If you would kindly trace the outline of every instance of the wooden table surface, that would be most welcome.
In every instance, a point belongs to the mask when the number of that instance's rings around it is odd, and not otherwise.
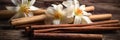
[[[100,14],[105,13],[109,13],[113,14],[113,15],[112,19],[116,19],[120,20],[120,1],[119,0],[115,0],[114,2],[114,0],[110,0],[106,1],[107,0],[103,1],[105,0],[95,0],[97,1],[93,0],[88,0],[90,1],[83,1],[81,2],[82,4],[91,5],[95,6],[95,11],[91,12],[94,14]],[[20,29],[15,29],[11,26],[8,24],[8,20],[3,19],[5,20],[0,19],[0,40],[30,40],[30,38],[28,37],[24,37],[26,36],[22,34],[24,33],[21,32],[25,31]],[[120,40],[120,31],[115,31],[117,32],[106,33],[104,33],[103,32],[104,36],[103,40]],[[0,0],[0,5],[2,5],[0,8],[2,10],[4,6],[3,5],[5,1]],[[46,40],[44,39],[38,39],[41,40]],[[35,2],[38,3],[40,2]],[[36,3],[36,5],[37,5],[37,4]]]

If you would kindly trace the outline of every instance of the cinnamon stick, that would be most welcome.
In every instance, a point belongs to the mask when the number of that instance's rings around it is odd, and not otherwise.
[[[59,28],[53,28],[40,30],[33,30],[35,34],[36,33],[46,33],[50,32],[59,31],[60,33],[64,32],[66,33],[67,32],[72,32],[76,33],[77,32],[98,32],[99,34],[99,32],[112,31],[120,30],[120,27],[98,27],[94,26],[91,26],[87,27],[71,27]],[[60,32],[60,31],[61,31],[62,32]]]
[[[120,23],[113,23],[109,24],[105,24],[97,25],[91,25],[93,26],[104,27],[120,27]]]
[[[120,27],[98,27],[94,26],[96,27],[92,26],[90,27],[71,27],[58,29],[63,31],[66,32],[99,32],[97,33],[102,32],[104,32],[107,31],[105,32],[109,31],[113,31],[120,30]]]
[[[34,37],[45,38],[51,38],[55,39],[53,38],[57,39],[66,40],[64,39],[75,40],[80,40],[78,39],[83,40],[102,40],[103,35],[99,34],[83,34],[71,33],[34,33]]]
[[[84,11],[91,11],[95,10],[95,7],[93,6],[89,6],[85,8],[87,9]]]
[[[28,24],[31,23],[40,21],[45,19],[46,17],[46,15],[42,14],[44,15],[39,15],[31,17],[28,17],[16,19],[12,20],[11,23],[13,26],[18,25]]]
[[[103,20],[110,19],[112,18],[112,14],[102,14],[98,15],[92,15],[88,17],[93,21]]]
[[[89,26],[95,25],[99,26],[97,25],[101,26],[116,26],[114,25],[118,26],[120,24],[109,24],[112,23],[118,23],[120,21],[118,20],[109,20],[105,21],[95,22],[94,23],[88,24],[66,24],[54,25],[32,25],[31,28],[36,29],[40,29],[49,28],[53,28],[66,27],[78,27]],[[104,24],[105,25],[103,25],[103,24]]]
[[[31,30],[27,29],[28,30],[30,30],[26,32],[33,31],[35,33],[47,33],[55,31],[58,31],[59,28],[50,28],[48,29],[40,29],[34,30],[36,29]]]
[[[60,27],[48,28],[42,28],[44,29],[38,28],[33,28],[29,27],[31,28],[26,27],[25,29],[28,30],[25,32],[27,32],[34,30],[34,32],[38,32],[42,33],[49,32],[58,32],[56,33],[61,32],[63,31],[56,31],[57,29],[62,28],[67,28],[65,27]],[[120,27],[120,24],[118,23],[114,23],[116,24],[113,23],[111,24],[104,24],[98,25],[86,26],[83,27]],[[31,29],[32,29],[33,30],[31,30]],[[38,29],[38,30],[37,31],[37,29]],[[39,29],[40,29],[40,30],[39,31]]]
[[[35,14],[33,15],[39,15],[44,14],[46,10],[41,8],[38,10],[31,11]]]

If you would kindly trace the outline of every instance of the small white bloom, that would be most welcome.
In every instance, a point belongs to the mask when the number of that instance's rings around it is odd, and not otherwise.
[[[57,24],[61,24],[61,19],[62,19],[64,14],[63,11],[63,7],[60,3],[59,5],[52,4],[52,7],[48,7],[46,13],[47,15],[53,17],[52,23],[56,25]]]
[[[87,23],[85,24],[92,23],[92,21],[87,17],[93,14],[89,13],[88,14],[85,10],[85,5],[80,5],[78,0],[66,0],[68,1],[64,1],[62,4],[66,7],[68,7],[66,9],[67,13],[66,11],[68,17],[71,18],[69,17],[74,17],[75,16],[74,20],[74,24],[83,24]],[[72,10],[72,8],[73,8],[73,9]],[[68,16],[68,14],[69,14],[69,15]]]
[[[19,17],[25,17],[23,16],[28,17],[34,16],[33,15],[33,13],[31,11],[40,9],[38,8],[33,6],[33,4],[34,4],[36,0],[11,0],[14,5],[15,3],[16,7],[12,7],[11,5],[11,7],[7,6],[6,8],[9,10],[17,12],[11,19]]]

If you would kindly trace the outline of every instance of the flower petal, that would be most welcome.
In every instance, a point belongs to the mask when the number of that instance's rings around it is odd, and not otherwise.
[[[55,19],[54,21],[53,19],[53,24],[56,25],[60,24],[60,19]]]
[[[16,8],[18,7],[10,6],[6,6],[6,9],[12,11],[16,11]]]
[[[63,5],[59,4],[56,10],[56,11],[60,12],[60,14],[64,15],[63,10]]]
[[[79,4],[80,5],[78,0],[73,0],[74,2],[75,8],[79,8]]]
[[[84,16],[88,16],[93,15],[91,13],[87,13],[86,11],[82,11]]]
[[[82,18],[82,22],[80,23],[84,24],[87,24],[92,23],[92,22],[89,17],[85,16],[82,16],[81,20]]]
[[[54,13],[54,11],[53,7],[48,7],[46,11],[46,15],[47,14],[53,15]]]
[[[31,0],[29,6],[32,6],[35,2],[37,0]]]
[[[63,1],[63,3],[62,4],[66,7],[74,6],[73,1],[71,0],[66,0],[68,1]]]
[[[57,6],[58,10],[62,10],[63,8],[64,7],[60,4]]]
[[[75,16],[74,23],[75,24],[80,24],[81,22],[81,17],[79,16]]]
[[[16,0],[11,0],[13,4],[18,5],[16,6],[20,5],[20,1]]]
[[[85,11],[85,5],[81,5],[80,8],[81,10]]]
[[[30,6],[30,10],[39,10],[39,8],[34,6]]]
[[[66,14],[64,15],[68,17],[66,18],[70,18],[74,16],[74,10],[73,12],[74,8],[72,6],[67,8],[66,8],[62,11],[66,13],[63,14]]]
[[[54,4],[52,4],[53,8],[56,10],[58,6]]]
[[[28,4],[28,0],[22,0],[22,4]]]

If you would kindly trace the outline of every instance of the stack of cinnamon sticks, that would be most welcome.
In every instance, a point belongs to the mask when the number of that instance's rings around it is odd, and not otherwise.
[[[47,16],[44,14],[37,14],[37,15],[32,17],[20,18],[11,20],[11,24],[14,26],[16,27],[14,28],[24,28],[26,33],[31,34],[33,34],[34,39],[35,38],[39,37],[37,38],[55,38],[60,39],[64,40],[62,39],[75,40],[80,40],[78,39],[83,40],[102,40],[103,36],[104,35],[98,33],[101,33],[105,32],[110,31],[108,32],[120,30],[120,27],[119,20],[111,20],[112,16],[112,14],[108,13],[104,14],[101,14],[89,16],[89,18],[93,21],[94,21],[93,23],[89,24],[66,24],[52,25],[46,25],[45,26],[44,22],[40,22],[40,21],[44,21],[44,20]],[[87,7],[86,10],[89,11],[94,10],[94,6],[89,6],[91,7]],[[91,33],[89,34],[82,34],[84,33]],[[38,12],[36,11],[33,12],[39,13],[39,10]],[[40,25],[40,23],[44,24],[44,25]],[[93,33],[97,33],[98,34],[91,34]]]
[[[95,23],[87,24],[67,24],[53,25],[32,25],[30,28],[26,27],[27,30],[34,29],[32,30],[36,33],[41,33],[46,32],[44,33],[49,32],[55,32],[56,34],[56,31],[61,32],[59,33],[64,32],[62,33],[67,32],[88,32],[92,31],[90,32],[99,31],[105,31],[118,30],[120,29],[119,25],[120,27],[120,24],[118,22],[120,21],[118,20],[107,20],[107,21],[93,22]]]
[[[66,39],[70,39],[73,40],[74,39],[79,40],[77,39],[86,40],[102,40],[103,36],[103,35],[98,33],[103,32],[111,31],[109,32],[114,31],[120,30],[120,27],[119,20],[104,20],[106,21],[93,22],[95,23],[87,24],[67,24],[53,25],[32,25],[29,27],[24,27],[26,28],[26,32],[30,33],[34,33],[33,34],[36,39],[36,37],[45,38],[53,38],[62,39],[60,38],[64,39],[62,38]],[[82,33],[87,33],[85,32],[94,33],[96,32],[98,34],[84,34]]]

